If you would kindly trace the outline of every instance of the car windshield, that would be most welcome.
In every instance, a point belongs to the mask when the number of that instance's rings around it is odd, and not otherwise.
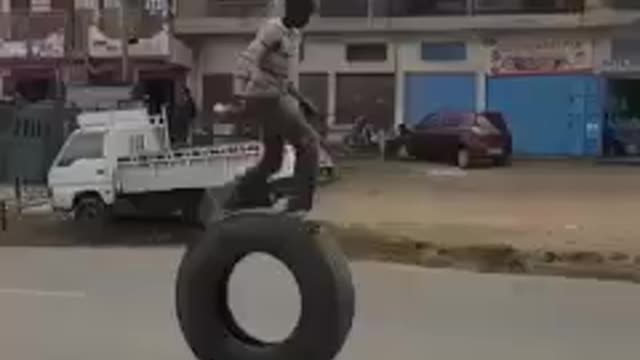
[[[90,132],[88,133],[77,133],[71,137],[59,159],[57,166],[68,166],[80,159],[96,159],[104,157],[104,132]]]
[[[434,124],[437,119],[439,118],[438,113],[431,113],[418,122],[418,124],[414,127],[417,129],[428,127]]]
[[[500,113],[492,112],[486,112],[488,113],[481,114],[481,116],[486,118],[493,126],[504,132],[506,132],[508,129],[503,117]]]
[[[474,125],[479,127],[489,132],[494,133],[499,133],[502,131],[498,127],[494,126],[493,122],[488,119],[485,115],[478,115],[476,117]]]

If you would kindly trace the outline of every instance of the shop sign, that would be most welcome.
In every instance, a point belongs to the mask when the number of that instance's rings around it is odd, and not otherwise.
[[[91,26],[89,30],[89,52],[92,57],[105,58],[122,57],[122,47],[121,40],[110,38],[105,34],[96,26]],[[128,46],[130,56],[168,56],[170,49],[168,29],[163,29],[150,38],[144,38],[138,39],[137,43]]]
[[[60,58],[64,57],[65,53],[65,39],[64,30],[62,29],[57,32],[49,34],[46,38],[42,39],[35,39],[31,41],[31,53],[34,57],[41,58]]]
[[[491,70],[493,74],[553,73],[592,70],[593,47],[591,41],[584,39],[555,38],[543,39],[510,38],[508,39],[498,39],[492,47],[491,56]]]
[[[0,58],[25,58],[30,55],[39,58],[60,58],[65,56],[65,41],[64,30],[60,30],[60,31],[52,33],[41,39],[33,39],[30,41],[7,41],[0,39]]]
[[[607,72],[636,72],[640,71],[640,62],[627,59],[615,59],[611,60],[607,60],[603,61],[602,66],[602,71]]]
[[[7,41],[0,38],[0,58],[26,58],[28,51],[28,47],[26,41]]]

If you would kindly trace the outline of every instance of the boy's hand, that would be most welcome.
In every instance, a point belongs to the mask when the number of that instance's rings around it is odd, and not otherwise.
[[[288,94],[294,97],[298,101],[302,111],[308,117],[318,115],[319,111],[316,106],[305,97],[301,94],[295,86],[293,82],[287,82],[285,87]]]
[[[319,112],[315,105],[313,104],[309,101],[305,99],[300,99],[299,101],[302,111],[306,117],[310,117],[318,115]]]

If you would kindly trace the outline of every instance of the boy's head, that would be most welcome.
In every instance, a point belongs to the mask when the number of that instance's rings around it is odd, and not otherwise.
[[[316,9],[315,0],[285,0],[285,14],[283,19],[286,26],[292,28],[297,28],[299,29],[305,27],[309,22],[312,15]]]

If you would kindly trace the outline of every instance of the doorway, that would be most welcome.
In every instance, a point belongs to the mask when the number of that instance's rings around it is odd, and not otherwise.
[[[598,154],[600,134],[597,130],[601,127],[602,117],[601,102],[598,77],[586,74],[576,74],[572,75],[538,75],[494,77],[487,79],[487,110],[502,112],[513,135],[514,154],[526,156],[590,156]]]
[[[392,74],[337,74],[336,124],[341,125],[352,125],[357,118],[364,117],[374,124],[375,128],[386,130],[392,129],[394,125],[395,105],[395,76]]]
[[[144,79],[140,81],[144,90],[144,94],[148,97],[149,105],[150,114],[157,114],[161,112],[164,105],[169,109],[173,107],[175,100],[175,84],[173,79],[159,78],[154,78],[150,79]]]
[[[606,157],[635,157],[640,156],[640,78],[626,77],[624,78],[611,78],[607,79],[607,101],[605,121],[603,128],[603,152]]]

